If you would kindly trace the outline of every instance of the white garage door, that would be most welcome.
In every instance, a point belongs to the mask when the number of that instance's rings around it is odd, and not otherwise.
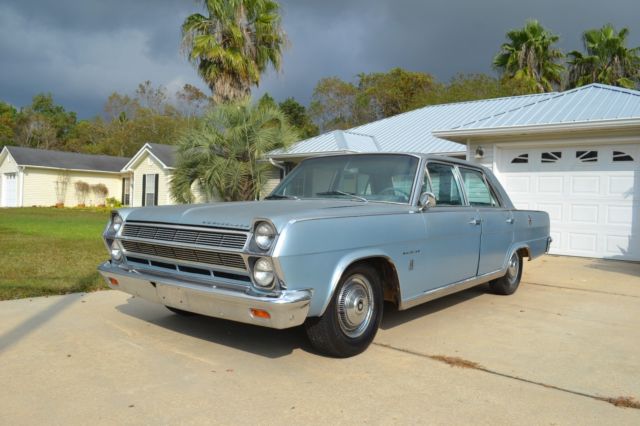
[[[17,173],[5,173],[2,177],[2,207],[17,207]]]
[[[550,253],[592,257],[631,260],[640,260],[640,150],[636,144],[616,146],[599,146],[564,148],[510,149],[499,150],[498,165],[499,177],[517,208],[543,210],[549,212],[551,224],[551,234],[554,239]]]

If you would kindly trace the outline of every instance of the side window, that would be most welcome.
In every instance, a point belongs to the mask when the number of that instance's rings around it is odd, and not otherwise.
[[[494,196],[491,190],[486,183],[481,172],[474,170],[460,167],[459,169],[463,180],[469,203],[471,206],[492,207],[498,207],[499,205]]]
[[[431,189],[435,196],[437,206],[459,206],[463,204],[462,201],[461,191],[453,172],[453,167],[449,165],[437,163],[428,163],[427,168],[431,182]]]

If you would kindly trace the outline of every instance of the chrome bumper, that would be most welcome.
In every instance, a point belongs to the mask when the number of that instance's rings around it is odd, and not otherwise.
[[[120,290],[149,301],[184,310],[208,316],[226,319],[278,329],[282,329],[300,325],[305,321],[310,306],[311,290],[285,290],[275,297],[254,295],[243,292],[211,287],[143,273],[134,270],[130,270],[105,262],[99,266],[98,270],[111,288]],[[263,310],[269,313],[270,318],[257,317],[251,314],[251,309]],[[110,278],[117,280],[117,285],[112,284]]]

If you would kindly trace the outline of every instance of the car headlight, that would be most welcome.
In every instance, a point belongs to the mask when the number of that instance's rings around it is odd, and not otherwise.
[[[255,262],[253,270],[253,276],[255,284],[260,287],[266,289],[273,287],[275,279],[275,276],[272,261],[268,258],[260,258]]]
[[[119,247],[115,247],[111,249],[111,256],[113,260],[120,261],[122,258],[122,252]]]
[[[274,227],[270,223],[266,222],[259,222],[255,228],[254,237],[256,244],[260,249],[264,250],[268,250],[272,245],[276,235],[276,231]]]
[[[122,225],[123,221],[122,217],[118,214],[117,213],[113,216],[112,221],[111,228],[115,234],[116,233],[120,230],[120,229]]]

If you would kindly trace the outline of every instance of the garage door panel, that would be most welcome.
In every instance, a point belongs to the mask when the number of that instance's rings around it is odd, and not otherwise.
[[[606,223],[612,225],[631,225],[633,217],[633,206],[629,205],[627,206],[617,205],[608,205],[607,208],[607,218]]]
[[[598,222],[598,213],[599,209],[597,205],[581,204],[571,204],[570,207],[571,214],[570,217],[573,222],[579,222],[583,224],[589,224],[596,225]]]
[[[508,192],[519,193],[529,193],[531,189],[530,187],[531,182],[531,178],[528,176],[511,176],[506,179],[506,184],[505,186]]]
[[[552,194],[556,195],[558,194],[562,194],[563,190],[563,176],[541,176],[537,178],[538,184],[538,192],[545,194]]]
[[[499,176],[516,207],[520,209],[536,209],[549,212],[552,238],[551,253],[593,257],[640,260],[640,150],[633,146],[618,147],[598,146],[543,149],[512,149],[500,154],[498,166]],[[614,161],[613,150],[632,153],[634,162]],[[587,162],[576,156],[577,151],[597,151],[597,161]],[[548,151],[563,151],[557,161],[542,163],[542,153]],[[505,163],[524,153],[528,154],[528,163]]]
[[[583,233],[569,232],[568,235],[569,249],[571,250],[583,252],[588,253],[592,253],[596,251],[597,245],[597,233]]]
[[[551,222],[562,222],[563,218],[562,212],[563,212],[563,203],[542,203],[538,202],[535,208],[537,210],[543,210],[548,212]]]
[[[625,198],[625,199],[634,197],[634,176],[610,176],[609,179],[608,191],[608,195],[617,196],[621,196]]]
[[[630,246],[630,237],[626,235],[608,235],[606,238],[606,251],[609,255],[614,256],[623,256],[629,253],[632,248]]]
[[[571,192],[575,194],[580,194],[582,195],[587,194],[598,195],[600,192],[600,177],[596,176],[574,176],[571,180]]]

